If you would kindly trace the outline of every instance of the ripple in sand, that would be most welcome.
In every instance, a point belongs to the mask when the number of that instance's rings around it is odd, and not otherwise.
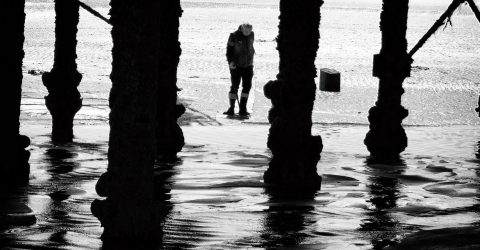
[[[401,183],[408,185],[419,185],[434,182],[438,182],[441,180],[438,180],[426,177],[419,175],[395,175],[395,177],[399,179]]]
[[[55,191],[49,194],[52,200],[59,201],[65,200],[69,198],[73,195],[80,195],[88,193],[84,190],[72,187],[69,188],[65,190],[61,190]]]
[[[434,184],[428,185],[423,188],[427,191],[452,197],[478,197],[478,191],[480,188],[480,184],[476,183],[461,183],[456,181],[454,182],[445,182]]]
[[[440,173],[447,172],[452,173],[453,171],[452,169],[442,166],[436,166],[432,164],[430,164],[426,166],[427,171],[429,171],[435,173]]]
[[[387,248],[391,250],[399,249],[480,249],[480,229],[477,227],[458,227],[454,228],[448,228],[429,230],[423,230],[408,236],[398,245]]]

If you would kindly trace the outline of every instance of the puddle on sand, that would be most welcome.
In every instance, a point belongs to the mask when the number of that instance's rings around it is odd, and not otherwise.
[[[413,232],[441,229],[448,233],[449,228],[476,226],[480,221],[478,147],[479,133],[473,128],[407,128],[411,145],[405,153],[401,164],[395,165],[369,164],[366,160],[367,153],[362,146],[340,147],[334,142],[340,140],[342,145],[363,136],[368,127],[355,126],[336,127],[335,138],[322,134],[325,146],[317,171],[323,176],[322,189],[316,193],[307,195],[274,193],[263,185],[263,173],[267,168],[270,155],[264,148],[269,126],[244,125],[240,126],[196,127],[183,127],[188,144],[179,155],[179,161],[169,164],[157,165],[155,169],[158,197],[164,201],[162,248],[231,248],[254,247],[258,248],[289,247],[312,249],[378,249],[395,245]],[[76,143],[56,148],[50,144],[47,128],[30,126],[23,129],[31,133],[31,177],[28,186],[2,191],[0,238],[0,246],[15,248],[97,249],[102,247],[100,222],[90,214],[90,204],[97,197],[94,188],[99,176],[106,170],[108,126],[95,127],[79,126],[76,131]],[[450,129],[463,129],[465,133],[457,133],[456,138],[440,137]],[[433,135],[437,140],[434,145],[415,147],[416,141],[427,141]],[[460,143],[465,147],[450,154],[447,148]],[[249,140],[244,144],[241,137],[230,136],[233,129],[235,133],[243,133]],[[324,126],[317,131],[328,131],[330,127]]]

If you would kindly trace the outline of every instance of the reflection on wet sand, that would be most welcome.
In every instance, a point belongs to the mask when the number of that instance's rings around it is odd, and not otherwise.
[[[106,165],[106,144],[103,140],[96,143],[79,141],[55,146],[51,142],[48,134],[37,135],[30,149],[32,153],[31,162],[33,166],[28,186],[17,189],[12,195],[18,202],[11,206],[15,208],[14,214],[22,213],[26,216],[33,216],[33,222],[28,225],[7,226],[0,234],[0,246],[10,248],[45,248],[58,249],[67,246],[74,248],[95,248],[100,246],[100,239],[91,235],[99,235],[99,223],[90,216],[89,205],[92,200],[91,193],[93,192],[94,184],[100,173],[99,166]],[[22,221],[18,217],[14,223]]]
[[[74,160],[79,155],[71,151],[72,150],[68,148],[61,148],[53,147],[55,148],[50,148],[46,150],[45,155],[45,161],[49,164],[45,169],[52,174],[52,178],[56,178],[56,175],[68,173],[79,167],[79,163]]]
[[[361,145],[356,148],[355,135],[363,135],[368,127],[320,128],[327,146],[317,169],[323,176],[322,190],[314,194],[299,195],[289,190],[280,192],[267,188],[262,180],[270,156],[265,145],[268,126],[245,125],[212,127],[193,126],[184,128],[187,144],[177,160],[172,162],[158,162],[155,166],[155,194],[161,206],[163,236],[154,248],[165,249],[299,248],[316,249],[400,249],[404,246],[431,245],[437,242],[447,244],[454,239],[474,246],[480,219],[479,204],[480,155],[477,142],[459,134],[452,138],[444,136],[446,129],[424,128],[411,128],[407,131],[413,143],[402,157],[405,162],[393,165],[365,162],[368,153]],[[78,126],[76,143],[56,147],[50,144],[47,127],[37,126],[30,130],[32,140],[31,175],[29,185],[0,191],[0,248],[53,249],[84,249],[115,248],[119,246],[104,244],[100,238],[102,230],[100,223],[91,213],[90,205],[96,197],[95,184],[107,166],[107,145],[108,127]],[[442,147],[420,144],[430,138],[441,141]],[[131,247],[139,247],[143,243],[135,242]],[[470,134],[479,135],[473,127]],[[4,217],[10,213],[8,224]],[[433,238],[436,234],[446,239]],[[449,136],[457,131],[453,127]]]
[[[197,220],[193,219],[173,219],[171,214],[174,207],[174,205],[171,200],[172,196],[171,192],[174,185],[175,185],[174,180],[179,173],[179,166],[184,165],[182,157],[175,159],[170,159],[166,161],[162,160],[158,160],[155,165],[154,172],[154,180],[155,184],[154,188],[156,198],[159,203],[161,208],[159,212],[161,214],[163,235],[160,248],[183,249],[195,247],[202,238],[211,236],[207,233],[206,233],[204,228],[199,225]],[[186,148],[191,148],[191,145],[186,145]]]
[[[398,165],[393,165],[377,164],[367,161],[367,168],[370,172],[367,185],[370,196],[368,202],[372,204],[373,208],[369,209],[366,213],[367,218],[362,221],[359,230],[364,232],[370,240],[374,249],[382,249],[387,246],[395,244],[399,240],[400,226],[398,219],[394,217],[390,210],[397,207],[397,201],[400,195],[400,185],[399,180],[391,175],[395,175],[402,174],[405,167],[403,162],[399,162]]]
[[[471,166],[475,169],[476,177],[467,182],[462,182],[452,181],[446,184],[444,188],[434,189],[428,186],[435,186],[436,184],[426,186],[425,189],[443,194],[447,196],[455,196],[469,198],[471,197],[476,199],[476,203],[464,207],[444,209],[433,209],[428,212],[428,216],[444,216],[455,215],[465,213],[476,213],[478,217],[469,222],[469,226],[459,226],[455,223],[452,227],[439,228],[428,230],[421,230],[405,237],[399,244],[386,248],[390,250],[415,249],[480,249],[480,191],[480,182],[479,184],[480,170],[480,140],[475,144],[473,155],[475,155],[476,160],[466,160],[469,162],[476,162],[476,166]],[[446,171],[450,173],[455,171]],[[464,191],[466,188],[467,192]]]
[[[316,221],[310,216],[315,208],[313,205],[315,193],[303,193],[300,191],[295,191],[283,189],[275,189],[267,187],[265,190],[268,195],[268,209],[265,211],[264,228],[261,234],[261,246],[267,248],[290,247],[292,248],[297,247],[304,242],[307,238],[311,237],[306,229],[312,226]]]
[[[75,233],[82,233],[82,227],[88,226],[92,221],[85,218],[84,205],[80,205],[84,200],[76,197],[85,195],[86,191],[81,186],[83,182],[95,180],[96,175],[89,175],[87,170],[83,163],[86,159],[79,155],[84,153],[89,150],[101,152],[101,145],[76,143],[70,143],[46,148],[42,162],[47,163],[43,168],[46,172],[46,178],[36,185],[32,182],[32,186],[38,186],[38,188],[43,190],[50,199],[43,198],[39,199],[37,205],[42,205],[41,215],[44,221],[39,226],[45,235],[37,240],[44,240],[47,246],[53,248],[60,248],[65,245],[81,247],[83,243],[79,242],[75,242]],[[29,236],[33,239],[36,235]]]
[[[477,172],[476,170],[477,179],[477,195],[478,204],[476,204],[476,209],[473,210],[476,211],[480,216],[480,181],[479,182],[480,178],[480,141],[478,141],[476,146],[476,150],[475,155],[477,160],[479,160]],[[473,226],[478,227],[480,228],[480,219],[472,223]]]
[[[31,208],[27,206],[28,200],[28,196],[26,195],[25,186],[9,187],[0,184],[0,247],[5,246],[16,246],[18,241],[17,234],[13,228],[26,227],[36,224],[37,220]]]
[[[62,181],[61,175],[67,175],[75,169],[79,168],[80,164],[76,160],[78,154],[74,152],[72,148],[68,147],[59,148],[55,147],[46,149],[44,161],[49,164],[45,168],[47,172],[51,174],[50,178],[46,181],[57,184],[48,194],[51,199],[47,201],[44,207],[44,215],[47,217],[48,225],[43,229],[48,232],[52,232],[48,237],[46,243],[48,247],[57,248],[66,245],[72,245],[67,236],[68,232],[65,228],[71,227],[72,223],[75,222],[69,213],[73,208],[71,203],[66,203],[61,201],[67,200],[72,194],[71,190],[76,181]]]

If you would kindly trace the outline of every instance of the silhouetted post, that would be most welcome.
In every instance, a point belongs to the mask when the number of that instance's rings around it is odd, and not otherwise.
[[[61,143],[73,141],[73,120],[75,115],[82,106],[82,100],[77,88],[83,76],[77,71],[76,56],[76,47],[77,43],[76,36],[79,19],[79,3],[75,0],[55,0],[55,10],[56,14],[54,63],[51,71],[43,74],[42,79],[49,93],[45,98],[46,105],[50,112],[52,117],[52,141]]]
[[[161,19],[161,35],[159,63],[159,81],[158,110],[157,136],[157,152],[158,156],[164,159],[175,159],[177,153],[181,150],[184,145],[184,137],[181,129],[176,120],[186,111],[182,104],[177,104],[177,68],[181,53],[181,49],[179,39],[179,19],[182,14],[180,0],[170,0],[168,1],[161,1],[161,8],[159,12]]]
[[[402,85],[404,79],[410,75],[411,60],[407,54],[407,43],[406,36],[408,12],[408,0],[383,0],[383,10],[381,14],[380,28],[382,33],[382,46],[380,54],[374,56],[374,62],[373,75],[379,78],[379,84],[378,99],[375,106],[370,109],[368,118],[370,123],[370,129],[366,136],[364,142],[374,159],[391,160],[395,160],[399,158],[399,154],[407,147],[407,137],[401,124],[403,119],[408,116],[408,112],[401,104],[401,96],[404,92]]]
[[[320,158],[320,154],[323,146],[321,136],[312,136],[311,132],[312,122],[312,112],[316,90],[315,80],[316,74],[315,60],[319,42],[320,7],[324,2],[320,0],[304,0],[300,1],[286,0],[280,0],[279,33],[277,39],[277,48],[280,58],[279,74],[277,76],[277,80],[268,82],[264,88],[265,97],[271,99],[272,108],[269,112],[269,121],[271,125],[267,145],[271,149],[273,157],[264,176],[265,183],[282,186],[288,189],[299,187],[305,187],[309,189],[319,189],[321,184],[321,178],[317,173],[316,166]]]
[[[25,15],[24,10],[25,4],[25,0],[11,0],[3,2],[1,19],[2,23],[2,40],[4,44],[2,48],[0,59],[2,63],[0,68],[2,95],[0,99],[0,107],[2,127],[1,133],[2,143],[0,150],[0,183],[4,184],[7,182],[28,182],[29,178],[29,166],[28,162],[30,153],[24,149],[29,146],[30,142],[29,138],[19,134],[19,125],[22,85],[22,67],[24,55],[23,47],[24,39],[24,31]]]
[[[112,52],[112,71],[111,75],[112,85],[110,96],[110,133],[107,172],[101,176],[96,186],[96,191],[100,196],[107,197],[106,200],[95,200],[92,204],[92,212],[101,222],[104,229],[102,237],[107,243],[117,242],[135,241],[143,244],[161,239],[160,216],[159,209],[154,200],[153,177],[153,169],[156,153],[156,146],[155,132],[156,128],[159,57],[158,51],[160,29],[159,24],[159,7],[161,1],[153,0],[111,0],[111,14],[113,47]]]

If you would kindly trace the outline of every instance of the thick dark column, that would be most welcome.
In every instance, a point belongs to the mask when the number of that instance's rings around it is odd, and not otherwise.
[[[100,177],[96,187],[97,192],[100,196],[107,197],[106,200],[97,200],[92,203],[92,213],[101,221],[104,231],[102,237],[106,243],[132,241],[144,244],[160,239],[160,213],[154,200],[153,177],[153,169],[156,152],[156,141],[155,137],[157,106],[159,42],[159,17],[158,13],[160,1],[154,0],[111,0],[111,14],[113,46],[112,53],[112,71],[111,75],[112,85],[110,96],[110,134],[108,158],[109,162],[107,172]]]
[[[411,60],[407,54],[407,43],[406,36],[408,12],[408,0],[383,0],[383,10],[381,14],[380,28],[382,33],[382,46],[380,54],[374,56],[374,67],[373,71],[374,75],[379,78],[379,84],[378,99],[375,106],[370,109],[369,114],[370,130],[367,134],[364,142],[374,159],[391,160],[399,159],[399,155],[407,146],[407,137],[401,124],[403,119],[408,116],[408,112],[401,104],[401,96],[404,92],[402,85],[404,79],[410,75]]]
[[[312,118],[312,111],[315,98],[316,88],[315,82],[316,70],[314,63],[318,49],[319,39],[320,6],[324,3],[320,0],[304,0],[300,1],[288,0],[280,0],[279,34],[277,38],[277,48],[280,58],[280,65],[277,80],[268,82],[264,88],[265,97],[271,99],[272,107],[269,113],[269,120],[271,126],[268,138],[268,147],[272,150],[273,157],[264,176],[265,182],[270,184],[282,186],[288,189],[298,186],[313,189],[320,188],[321,178],[317,173],[316,166],[319,160],[322,147],[321,136],[311,136]]]
[[[73,135],[73,120],[75,115],[82,105],[82,101],[77,87],[82,79],[82,75],[77,71],[76,56],[76,47],[77,43],[76,36],[79,19],[79,3],[75,0],[55,0],[56,23],[55,32],[56,39],[55,43],[54,64],[51,71],[43,74],[42,79],[44,84],[48,90],[49,95],[45,97],[46,105],[50,112],[52,117],[52,141],[61,143],[72,141]]]
[[[2,145],[0,149],[0,183],[4,184],[11,181],[16,182],[28,182],[29,172],[29,166],[28,162],[30,153],[24,149],[30,144],[29,138],[19,134],[19,123],[21,99],[22,73],[22,66],[24,54],[23,48],[25,15],[24,10],[25,0],[10,0],[3,3],[2,14],[0,20],[4,24],[1,32],[3,44],[0,60],[2,65],[0,68],[2,95],[0,99],[0,110],[2,118],[2,129],[1,131]]]
[[[158,105],[158,122],[156,131],[157,133],[157,153],[160,158],[168,160],[176,158],[176,154],[180,151],[184,145],[184,137],[181,129],[176,120],[186,111],[182,104],[177,104],[177,68],[181,54],[181,50],[179,40],[179,19],[182,14],[180,0],[170,0],[168,1],[161,1],[161,8],[159,12],[161,19],[161,35],[159,65],[159,82]]]

